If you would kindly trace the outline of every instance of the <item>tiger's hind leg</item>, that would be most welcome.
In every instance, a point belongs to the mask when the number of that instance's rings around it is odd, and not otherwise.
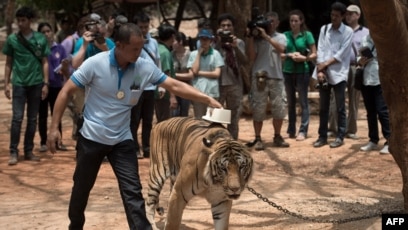
[[[232,206],[232,200],[225,200],[217,204],[212,204],[211,207],[212,214],[214,225],[214,229],[217,230],[228,230],[229,224],[229,219]]]

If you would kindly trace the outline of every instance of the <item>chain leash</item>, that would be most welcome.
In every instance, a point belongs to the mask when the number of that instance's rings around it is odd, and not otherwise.
[[[252,187],[246,186],[248,190],[252,193],[259,199],[266,203],[267,203],[278,210],[284,213],[297,218],[316,223],[326,223],[341,224],[360,220],[367,219],[380,216],[384,213],[390,214],[395,213],[403,213],[403,210],[399,210],[387,211],[388,212],[378,210],[376,211],[370,212],[369,214],[357,217],[354,217],[336,220],[332,219],[327,219],[327,220],[304,216],[300,214],[293,212],[292,212],[273,202],[268,199],[261,194],[255,191]]]

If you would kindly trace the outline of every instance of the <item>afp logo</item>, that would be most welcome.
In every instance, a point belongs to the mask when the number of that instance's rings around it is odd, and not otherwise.
[[[408,214],[383,214],[382,217],[382,230],[404,230],[408,229]]]

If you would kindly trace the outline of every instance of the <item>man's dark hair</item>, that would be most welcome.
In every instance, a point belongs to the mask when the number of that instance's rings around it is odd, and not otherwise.
[[[142,23],[146,23],[150,22],[150,17],[146,14],[144,12],[140,12],[136,14],[133,18],[133,23],[138,24],[139,22]]]
[[[347,8],[346,5],[342,4],[344,3],[338,2],[334,2],[331,6],[331,10],[333,11],[337,11],[341,13],[341,15],[343,15],[347,12]]]
[[[29,7],[25,6],[24,6],[20,8],[16,11],[16,17],[25,17],[29,19],[31,19],[35,18],[35,13],[33,9]]]
[[[172,25],[167,24],[163,24],[158,27],[158,36],[161,41],[165,41],[169,39],[174,35],[176,35],[177,31],[176,30]]]
[[[272,17],[277,19],[278,21],[279,19],[279,14],[277,12],[273,11],[268,11],[270,12],[265,13],[264,17],[268,18],[266,17]]]
[[[114,40],[116,42],[120,42],[126,44],[128,44],[130,40],[131,35],[135,35],[138,36],[143,37],[142,31],[140,29],[136,24],[132,23],[125,23],[120,26],[115,33]]]
[[[186,46],[187,44],[187,39],[186,35],[182,32],[180,32],[180,31],[176,33],[176,41],[183,44],[183,46]]]
[[[235,26],[235,17],[228,13],[223,13],[225,14],[221,14],[218,18],[217,21],[218,25],[220,25],[222,21],[226,20],[230,20],[233,26]]]

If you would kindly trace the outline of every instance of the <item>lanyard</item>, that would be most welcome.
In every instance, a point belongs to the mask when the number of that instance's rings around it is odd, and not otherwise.
[[[125,71],[124,71],[119,67],[117,67],[118,75],[118,90],[120,89],[121,85],[121,81],[123,77]]]

